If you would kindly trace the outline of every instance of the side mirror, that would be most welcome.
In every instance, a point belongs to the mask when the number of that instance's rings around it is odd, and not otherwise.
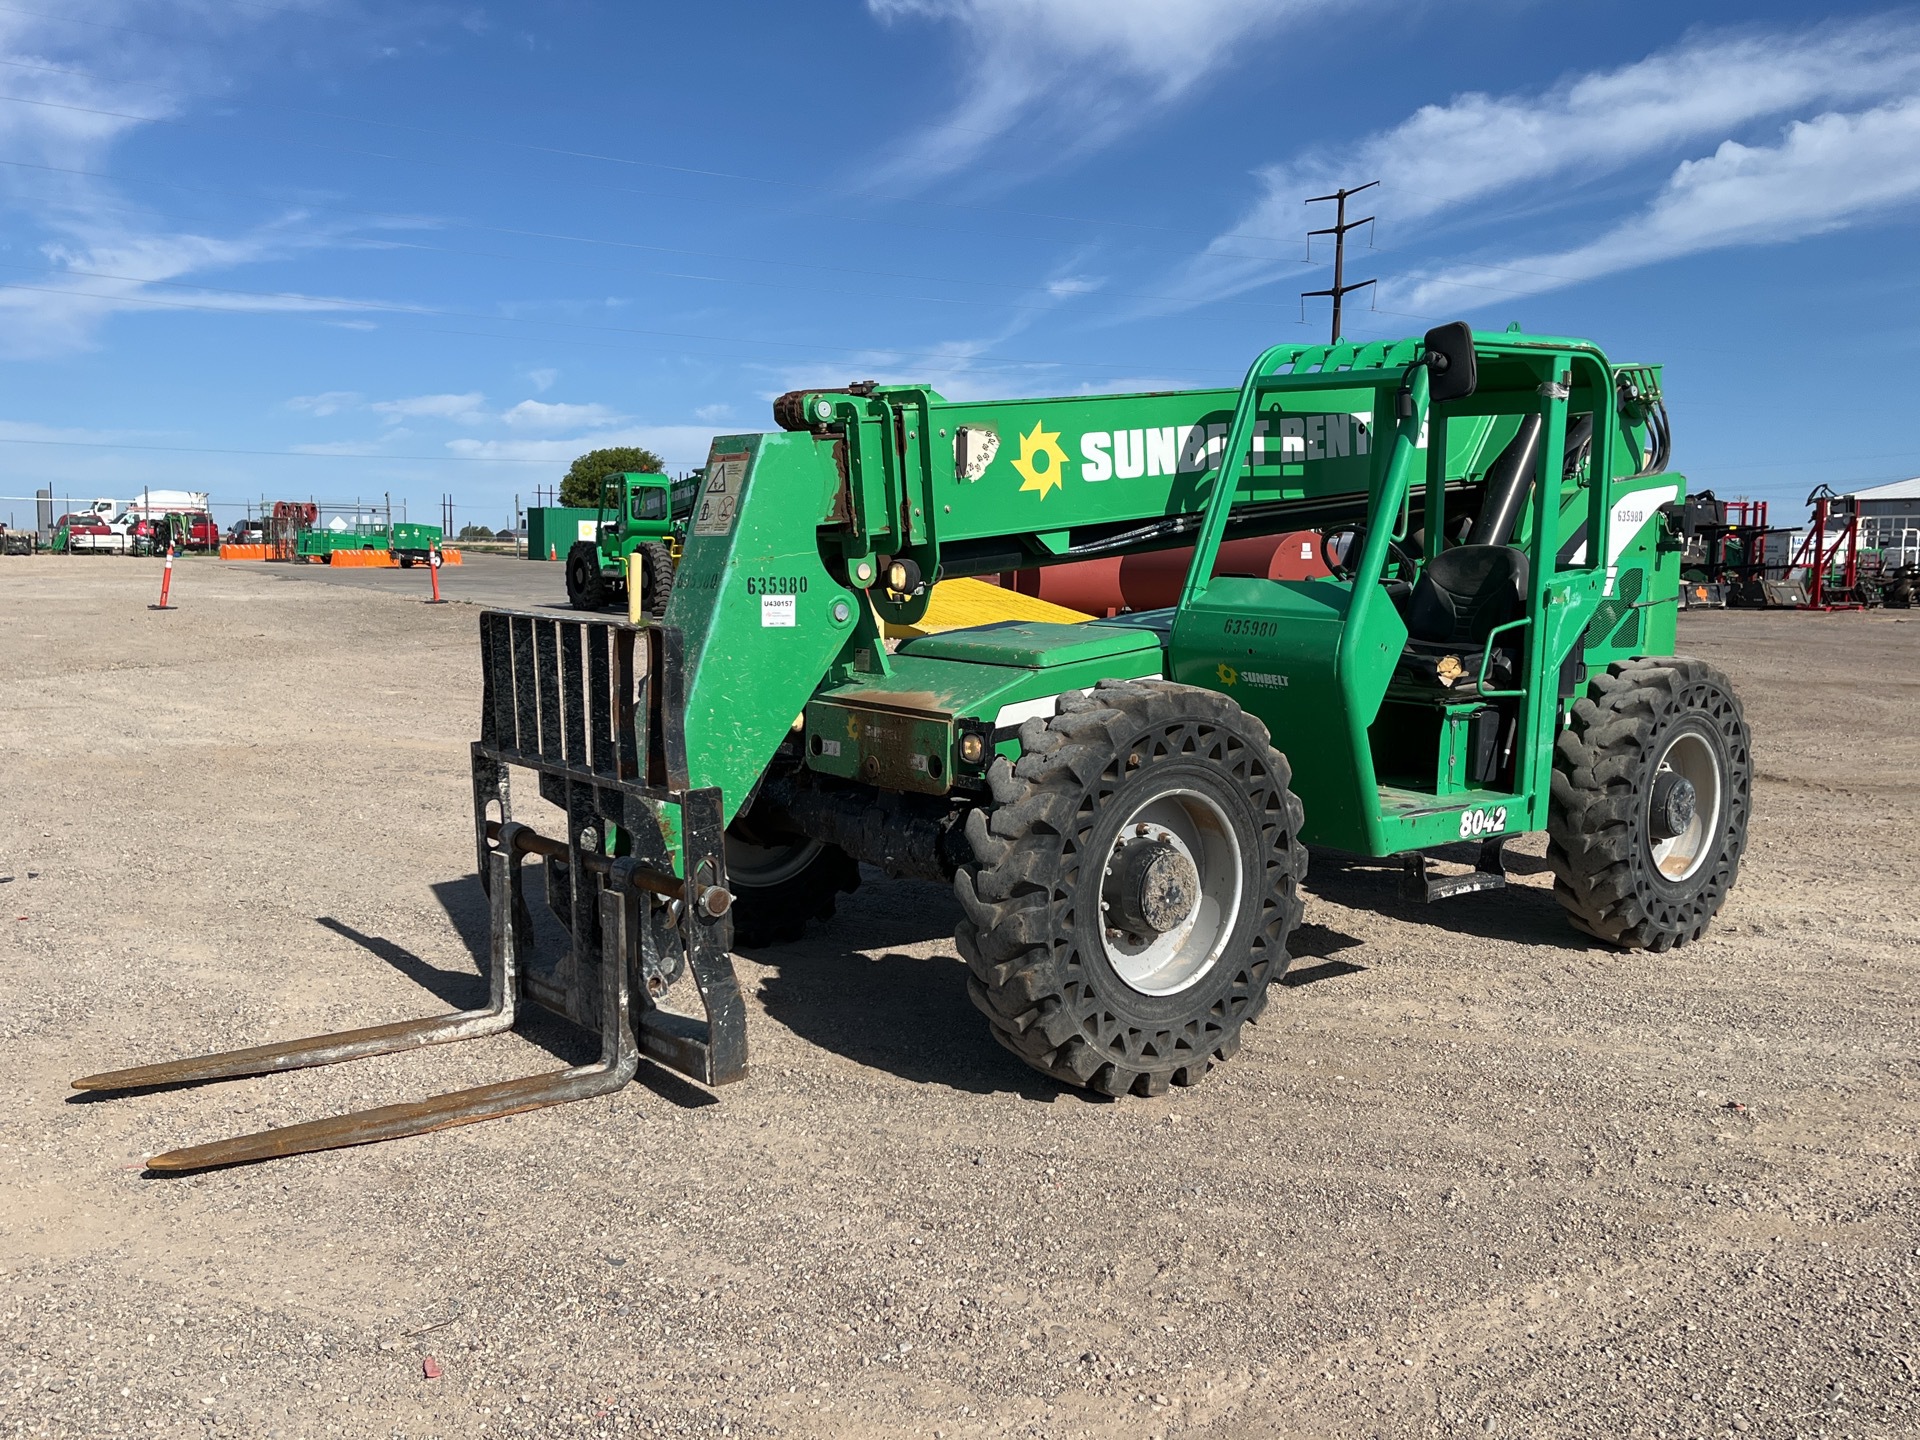
[[[1428,330],[1424,339],[1425,352],[1424,359],[1429,372],[1431,403],[1438,403],[1466,398],[1474,394],[1477,387],[1477,363],[1471,331],[1466,322],[1455,322]]]

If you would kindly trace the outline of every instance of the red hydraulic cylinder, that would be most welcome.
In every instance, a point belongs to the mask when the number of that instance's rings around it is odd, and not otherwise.
[[[1177,549],[1104,557],[1006,573],[1000,577],[1001,585],[1054,604],[1100,616],[1176,605],[1193,554],[1191,546]],[[1308,530],[1222,543],[1216,562],[1215,574],[1284,580],[1306,580],[1329,574],[1320,550],[1321,532]]]

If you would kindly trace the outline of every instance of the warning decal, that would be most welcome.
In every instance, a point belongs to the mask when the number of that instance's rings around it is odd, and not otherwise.
[[[697,536],[714,536],[730,534],[736,516],[750,454],[743,452],[732,454],[714,454],[709,459],[705,483],[695,515],[692,533]]]

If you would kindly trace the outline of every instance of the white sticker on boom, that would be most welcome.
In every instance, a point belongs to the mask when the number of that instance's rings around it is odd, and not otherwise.
[[[763,628],[775,627],[794,628],[797,622],[797,597],[792,595],[762,595],[761,599],[761,624]]]

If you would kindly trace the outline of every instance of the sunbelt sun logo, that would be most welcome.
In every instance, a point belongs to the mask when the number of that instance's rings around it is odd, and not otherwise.
[[[1228,426],[1219,422],[1084,432],[1078,439],[1080,479],[1088,483],[1202,473],[1217,466],[1225,450]],[[1256,466],[1277,463],[1290,465],[1367,456],[1371,448],[1371,412],[1284,416],[1255,422],[1251,448],[1251,461]],[[1019,436],[1019,453],[1010,463],[1022,479],[1020,490],[1044,497],[1064,485],[1066,466],[1076,463],[1060,442],[1062,434],[1037,421],[1030,431]]]
[[[1062,469],[1071,459],[1059,445],[1059,432],[1047,432],[1037,420],[1032,431],[1020,436],[1020,453],[1012,462],[1014,468],[1022,477],[1021,491],[1037,491],[1042,499],[1053,489],[1063,485]]]

